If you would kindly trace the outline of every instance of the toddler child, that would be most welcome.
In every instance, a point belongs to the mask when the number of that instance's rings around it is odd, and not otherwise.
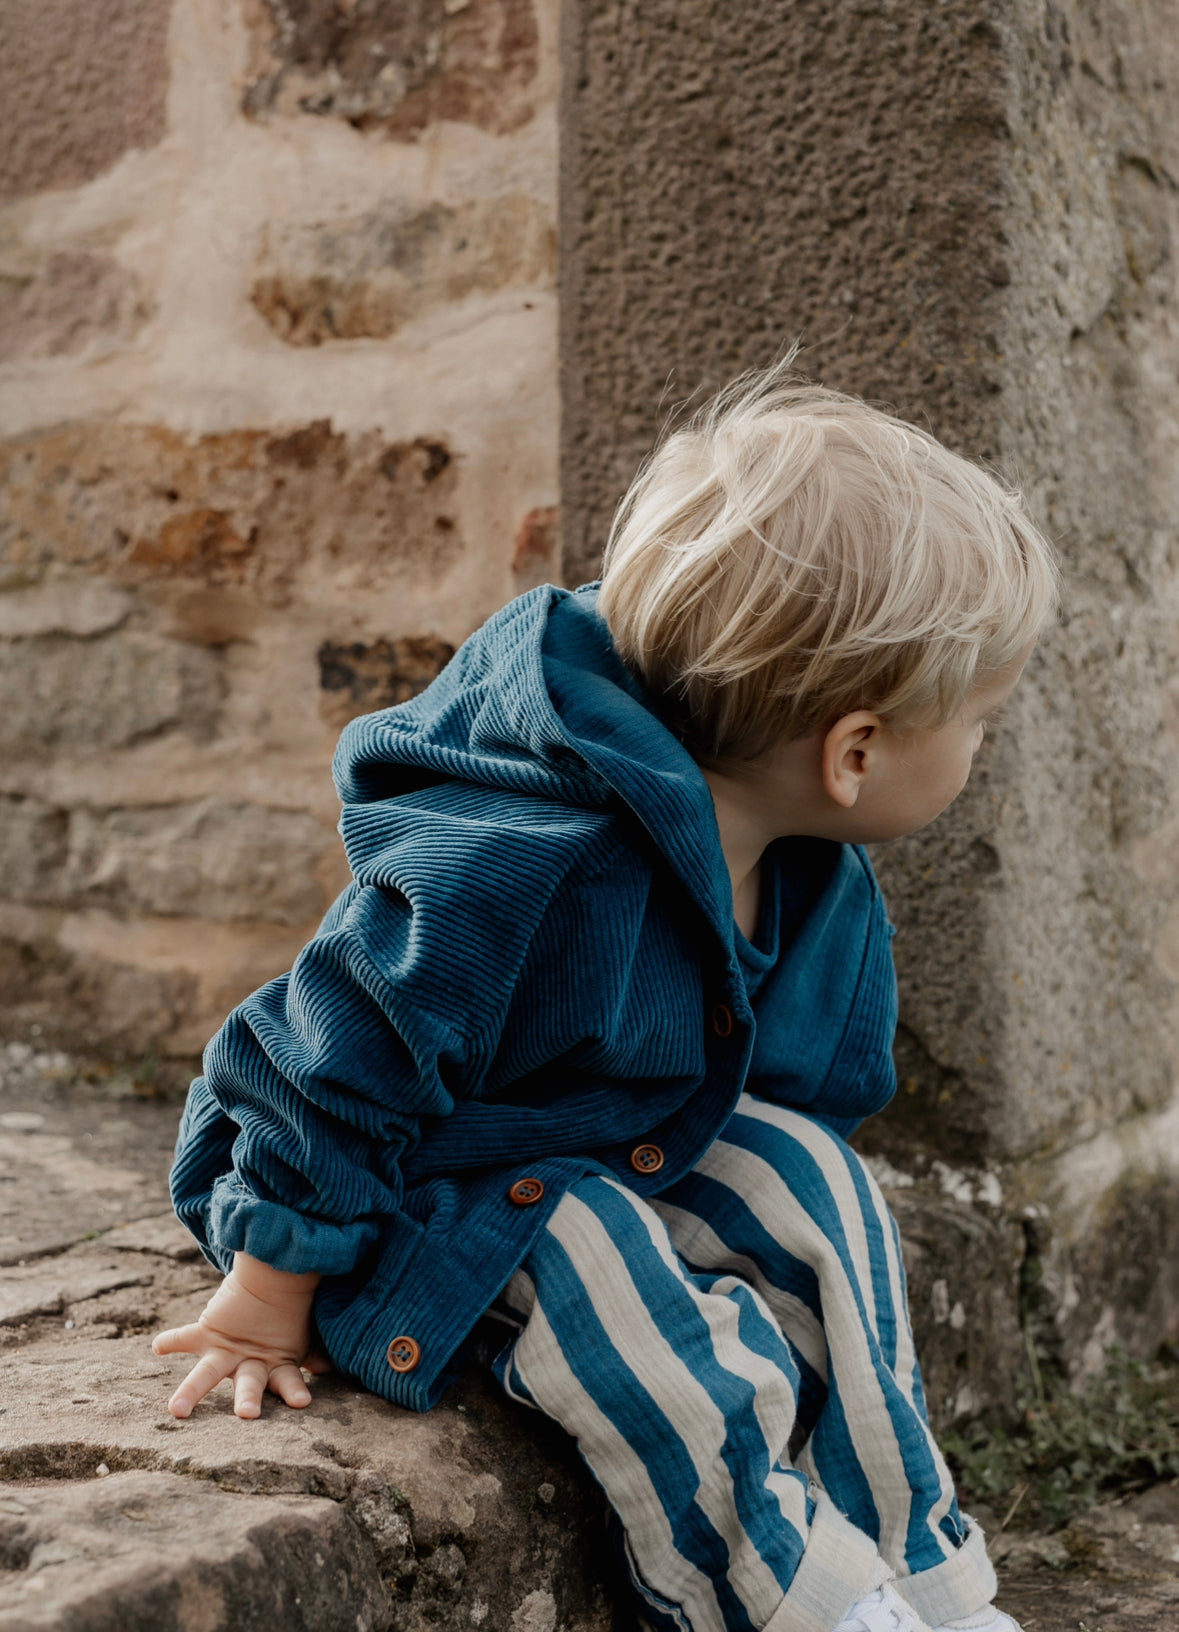
[[[778,369],[743,379],[660,445],[620,508],[600,586],[534,589],[487,621],[421,697],[351,723],[334,762],[352,879],[290,971],[243,1002],[212,1041],[184,1112],[172,1182],[177,1211],[226,1278],[196,1324],[156,1337],[156,1352],[199,1356],[169,1404],[178,1417],[229,1376],[239,1417],[257,1417],[267,1387],[293,1407],[310,1402],[301,1366],[321,1347],[336,1366],[398,1404],[428,1410],[454,1374],[465,1338],[492,1304],[515,1329],[495,1368],[508,1395],[550,1414],[571,1433],[617,1515],[644,1624],[684,1632],[901,1632],[928,1627],[1019,1632],[992,1603],[996,1578],[931,1435],[909,1324],[896,1228],[876,1185],[845,1137],[892,1096],[896,1001],[888,919],[863,846],[929,823],[963,788],[987,720],[1012,690],[1057,594],[1052,554],[1011,492],[917,428]]]

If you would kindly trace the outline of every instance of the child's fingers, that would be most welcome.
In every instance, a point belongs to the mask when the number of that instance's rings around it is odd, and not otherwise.
[[[170,1329],[156,1335],[152,1342],[152,1351],[158,1355],[177,1353],[199,1353],[208,1346],[208,1337],[196,1323],[180,1328]]]
[[[301,1371],[299,1367],[292,1363],[285,1363],[278,1366],[270,1373],[268,1385],[270,1389],[281,1397],[287,1405],[298,1408],[308,1405],[311,1401],[311,1395]]]
[[[188,1374],[169,1400],[168,1409],[175,1416],[182,1419],[187,1418],[196,1404],[234,1370],[239,1358],[224,1351],[215,1351],[203,1356]]]
[[[270,1368],[266,1362],[258,1359],[244,1359],[238,1364],[234,1373],[234,1410],[237,1417],[250,1419],[260,1417],[262,1396],[266,1388]]]
[[[302,1369],[314,1375],[326,1375],[335,1369],[331,1360],[320,1349],[313,1349],[305,1356],[301,1362]]]

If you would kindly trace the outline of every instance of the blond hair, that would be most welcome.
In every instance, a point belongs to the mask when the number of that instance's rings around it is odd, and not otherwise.
[[[1030,647],[1057,603],[1058,573],[1052,548],[1031,522],[1019,497],[992,474],[941,446],[933,436],[853,397],[803,381],[786,363],[744,376],[661,443],[624,498],[610,534],[598,604],[623,659],[660,701],[668,722],[694,754],[703,760],[752,759],[778,740],[805,737],[851,711],[869,707],[900,729],[939,728],[958,716],[969,694]]]

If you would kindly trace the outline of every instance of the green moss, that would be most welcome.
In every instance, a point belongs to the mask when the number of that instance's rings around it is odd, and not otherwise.
[[[964,1430],[947,1432],[942,1443],[966,1506],[982,1501],[1019,1526],[1059,1527],[1106,1495],[1130,1492],[1162,1479],[1179,1478],[1179,1367],[1147,1364],[1114,1350],[1102,1375],[1081,1392],[1072,1391],[1029,1345],[1031,1382],[1021,1400],[1020,1416],[1013,1427],[979,1422]]]

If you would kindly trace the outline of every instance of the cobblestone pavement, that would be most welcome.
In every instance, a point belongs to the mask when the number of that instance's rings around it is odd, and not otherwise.
[[[0,1405],[0,1632],[427,1632],[631,1632],[619,1610],[598,1498],[565,1438],[531,1415],[519,1417],[473,1372],[426,1417],[398,1411],[336,1376],[315,1381],[313,1406],[298,1414],[270,1401],[257,1423],[234,1419],[225,1387],[180,1424],[167,1415],[166,1399],[185,1362],[152,1355],[150,1332],[194,1317],[215,1278],[168,1210],[165,1177],[179,1108],[143,1098],[120,1076],[79,1083],[69,1059],[12,1044],[0,1048],[0,1349],[5,1387]],[[1058,1537],[996,1537],[1006,1607],[1032,1632],[1179,1632],[1179,1487],[1159,1487],[1121,1506],[1098,1509]]]

